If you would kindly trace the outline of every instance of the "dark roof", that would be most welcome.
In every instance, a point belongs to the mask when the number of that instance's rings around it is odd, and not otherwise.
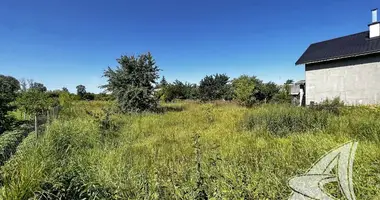
[[[315,63],[346,58],[359,56],[371,54],[376,53],[380,53],[380,37],[369,39],[369,31],[363,32],[338,38],[317,43],[311,44],[308,48],[296,63],[296,65],[305,64]]]

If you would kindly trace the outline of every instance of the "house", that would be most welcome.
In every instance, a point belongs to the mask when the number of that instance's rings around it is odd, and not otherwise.
[[[305,65],[305,73],[306,89],[305,93],[307,105],[320,102],[326,99],[332,99],[338,97],[347,104],[351,105],[370,104],[380,104],[380,23],[377,19],[377,15],[378,9],[372,11],[372,23],[368,24],[369,30],[362,32],[321,42],[311,44],[295,64],[298,65]]]

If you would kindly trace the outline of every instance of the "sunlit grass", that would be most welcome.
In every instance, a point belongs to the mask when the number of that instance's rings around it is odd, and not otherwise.
[[[164,113],[151,113],[124,115],[117,114],[110,117],[120,127],[115,131],[105,131],[101,129],[97,120],[85,112],[89,111],[101,114],[104,107],[112,105],[102,102],[79,102],[51,125],[46,133],[38,140],[32,135],[27,138],[19,148],[18,153],[1,169],[3,186],[1,190],[3,199],[26,199],[30,198],[51,199],[63,198],[76,199],[191,199],[203,197],[219,199],[283,199],[288,197],[291,191],[286,182],[292,177],[306,172],[308,168],[329,150],[353,139],[359,140],[359,145],[354,166],[354,187],[358,199],[371,199],[380,198],[380,149],[378,121],[379,110],[369,108],[347,108],[341,116],[315,111],[318,115],[310,114],[310,110],[279,105],[267,105],[248,109],[224,102],[202,104],[193,102],[180,102],[173,104],[164,104],[163,107],[171,107]]]

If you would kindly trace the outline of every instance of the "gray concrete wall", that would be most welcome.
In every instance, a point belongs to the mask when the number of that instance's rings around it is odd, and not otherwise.
[[[326,99],[332,99],[339,96],[346,104],[353,105],[380,104],[380,54],[375,54],[377,55],[366,56],[314,64],[309,64],[305,66],[306,80],[306,104],[309,105],[311,101],[318,103]]]

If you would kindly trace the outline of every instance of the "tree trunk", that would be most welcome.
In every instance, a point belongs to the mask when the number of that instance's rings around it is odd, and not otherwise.
[[[37,114],[35,114],[35,132],[38,139],[38,127]]]
[[[23,119],[26,120],[26,112],[23,112]]]

